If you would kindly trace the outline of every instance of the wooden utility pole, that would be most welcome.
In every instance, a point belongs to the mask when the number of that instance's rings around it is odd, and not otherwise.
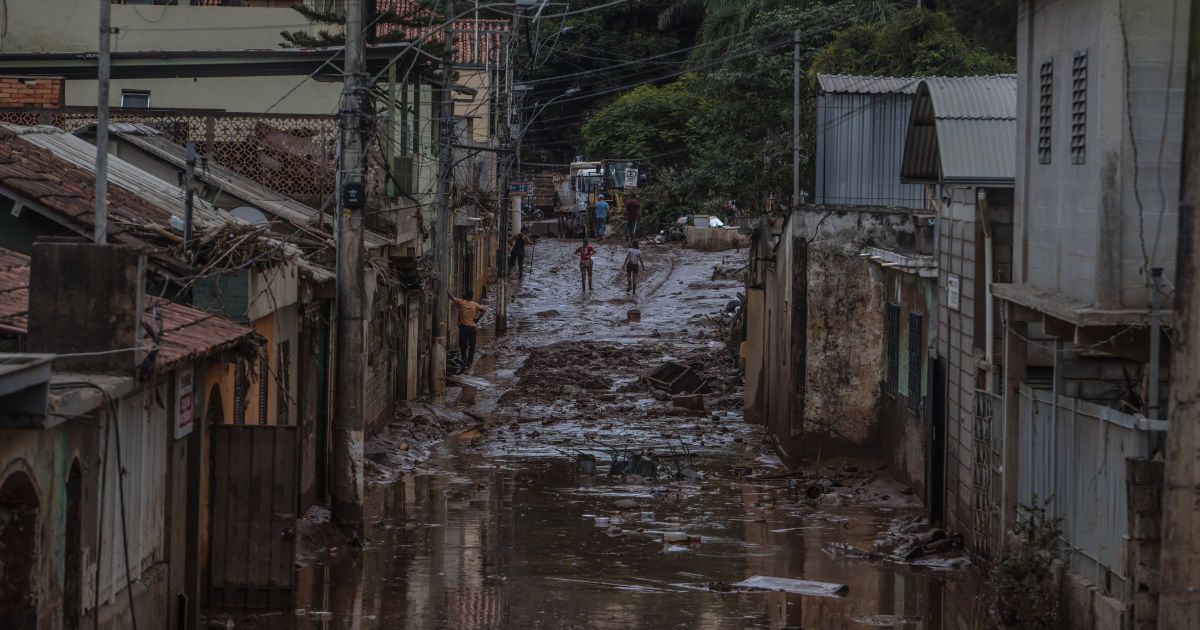
[[[1200,500],[1200,427],[1200,273],[1200,223],[1195,215],[1200,202],[1200,0],[1192,0],[1190,15],[1183,134],[1176,275],[1174,359],[1171,368],[1171,396],[1166,446],[1161,563],[1161,576],[1158,623],[1160,628],[1200,628],[1200,513],[1196,508]]]
[[[98,52],[98,92],[97,123],[96,176],[94,231],[94,243],[105,244],[107,236],[107,172],[109,97],[111,61],[110,48],[111,26],[111,2],[103,0],[100,3],[100,18]]]
[[[454,68],[454,36],[453,25],[455,12],[453,0],[446,0],[444,31],[444,44],[442,62],[443,80],[438,112],[439,138],[436,198],[437,206],[434,240],[436,262],[435,295],[435,309],[433,314],[434,336],[430,365],[431,369],[431,387],[434,400],[440,402],[444,400],[446,385],[446,354],[448,343],[448,333],[449,305],[448,292],[451,286],[451,244],[452,225],[450,203],[450,182],[452,174],[452,151],[454,124],[453,95],[452,91]]]
[[[365,396],[364,255],[364,216],[366,201],[364,162],[363,101],[366,91],[363,81],[365,52],[363,28],[363,0],[346,0],[344,88],[340,116],[341,149],[338,199],[337,272],[337,338],[335,384],[335,412],[333,425],[331,503],[333,521],[345,530],[361,533],[363,522],[363,455]]]

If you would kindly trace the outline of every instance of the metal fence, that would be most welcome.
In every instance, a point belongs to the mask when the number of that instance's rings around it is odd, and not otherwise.
[[[1138,418],[1101,405],[1061,396],[1056,401],[1051,392],[1021,386],[1019,402],[1020,430],[1019,502],[1028,505],[1036,501],[1045,506],[1048,517],[1061,517],[1070,568],[1114,596],[1126,599],[1128,570],[1124,560],[1123,545],[1128,532],[1125,458],[1149,456],[1152,431],[1140,430]]]
[[[973,519],[975,551],[981,556],[990,559],[999,540],[999,533],[995,527],[1000,521],[1000,505],[1002,476],[1001,469],[1003,446],[1003,429],[995,421],[996,411],[1004,408],[1001,395],[981,389],[975,389],[975,399],[973,467],[973,484],[974,490]]]

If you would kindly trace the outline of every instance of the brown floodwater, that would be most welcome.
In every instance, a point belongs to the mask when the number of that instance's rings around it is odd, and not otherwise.
[[[737,475],[733,466],[769,466],[757,445],[761,435],[729,409],[700,420],[661,419],[645,414],[616,430],[599,429],[566,412],[534,433],[507,426],[508,420],[445,441],[419,470],[368,490],[366,546],[325,551],[297,573],[295,608],[237,617],[238,628],[355,629],[624,628],[855,628],[960,629],[985,627],[976,569],[953,562],[906,563],[844,554],[839,544],[870,551],[900,525],[920,517],[920,507],[816,505],[792,497],[784,481],[751,481]],[[738,290],[737,280],[707,282],[712,268],[730,256],[661,249],[646,256],[658,264],[637,301],[642,321],[629,324],[619,276],[597,274],[598,295],[581,296],[570,254],[575,244],[549,242],[537,245],[543,268],[517,287],[511,334],[486,346],[465,397],[480,414],[508,414],[496,401],[513,383],[529,348],[577,337],[613,343],[659,343],[666,354],[704,345],[687,333],[695,314],[715,311]],[[685,435],[696,425],[724,425],[720,439],[688,439],[703,479],[634,484],[604,475],[577,475],[571,440],[590,432],[604,439],[649,440],[666,429]],[[756,576],[786,577],[847,585],[842,596],[822,597],[772,592],[727,592],[721,586]],[[699,535],[699,544],[663,544],[664,531]],[[621,516],[620,530],[597,526],[597,518]],[[612,505],[619,498],[639,501],[638,509],[618,511]]]

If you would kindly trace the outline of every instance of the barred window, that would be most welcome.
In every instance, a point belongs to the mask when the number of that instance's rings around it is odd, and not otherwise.
[[[907,385],[907,400],[909,409],[915,413],[919,411],[922,397],[921,386],[922,371],[921,366],[921,358],[923,342],[923,316],[918,313],[910,313],[908,325],[908,362]]]
[[[1085,164],[1086,145],[1087,89],[1087,50],[1075,52],[1072,67],[1072,111],[1071,134],[1071,155],[1073,164]]]
[[[1052,157],[1052,147],[1051,143],[1052,135],[1051,125],[1052,121],[1053,62],[1049,60],[1042,64],[1040,70],[1040,90],[1039,113],[1038,146],[1038,158],[1040,164],[1050,164]]]
[[[898,389],[899,367],[899,319],[900,309],[898,304],[888,303],[886,307],[887,327],[886,341],[887,345],[887,360],[885,380],[885,390],[889,395],[896,396]]]

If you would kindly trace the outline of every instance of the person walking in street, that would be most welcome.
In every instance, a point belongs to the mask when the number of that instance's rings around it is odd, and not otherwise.
[[[477,323],[485,308],[472,300],[472,293],[469,289],[464,291],[463,298],[456,298],[448,291],[448,295],[458,310],[459,343],[460,353],[465,367],[469,368],[473,362],[477,341]]]
[[[591,246],[585,237],[582,241],[582,245],[575,250],[575,254],[579,257],[580,261],[581,282],[583,291],[592,290],[593,256],[596,250]]]
[[[641,217],[641,210],[639,201],[634,194],[631,194],[629,199],[625,202],[626,220],[627,225],[626,238],[631,241],[636,237],[636,233],[638,222]]]
[[[600,194],[595,205],[596,227],[596,235],[598,240],[604,240],[607,216],[610,207],[603,194]]]
[[[511,247],[508,263],[509,275],[514,269],[514,263],[519,278],[523,278],[523,271],[526,246],[532,244],[532,238],[528,233],[528,227],[522,227],[520,233],[514,235],[509,238],[509,243]]]
[[[637,241],[632,241],[627,251],[624,263],[624,267],[627,277],[627,291],[636,295],[636,291],[639,273],[643,268],[642,254]]]

